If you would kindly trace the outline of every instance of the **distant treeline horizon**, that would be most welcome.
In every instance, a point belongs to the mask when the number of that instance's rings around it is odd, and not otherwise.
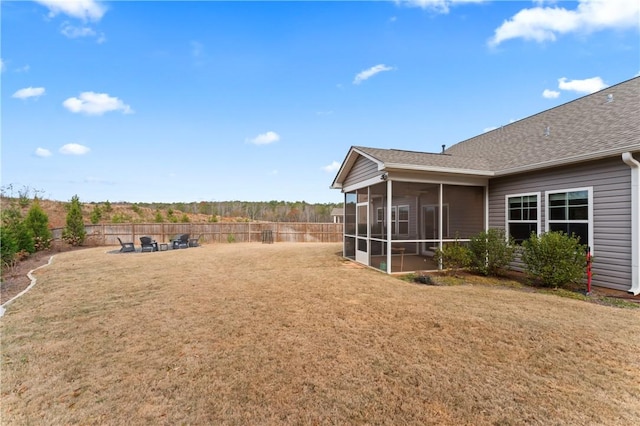
[[[272,200],[264,202],[234,201],[219,201],[179,202],[172,203],[156,202],[147,203],[143,202],[134,203],[128,202],[109,202],[112,204],[137,206],[157,210],[172,210],[184,213],[199,214],[224,217],[240,217],[252,220],[300,222],[333,222],[331,214],[334,208],[343,208],[343,203],[308,203],[304,201],[296,201],[292,202]],[[84,204],[104,204],[110,201],[104,202],[92,202]]]

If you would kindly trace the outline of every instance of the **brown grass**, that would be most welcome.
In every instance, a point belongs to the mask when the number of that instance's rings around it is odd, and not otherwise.
[[[638,385],[640,378],[640,311],[620,309],[547,295],[475,285],[440,287],[415,285],[365,268],[355,268],[338,256],[339,244],[303,244],[218,244],[192,249],[153,253],[107,254],[103,247],[58,254],[51,265],[37,271],[38,285],[12,304],[1,321],[2,341],[1,423],[6,424],[504,424],[640,424]]]

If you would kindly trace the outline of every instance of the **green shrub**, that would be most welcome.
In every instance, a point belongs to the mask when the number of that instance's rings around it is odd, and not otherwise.
[[[137,214],[142,217],[144,214],[142,210],[137,204],[133,204],[131,207],[132,210]]]
[[[49,228],[49,221],[48,217],[40,205],[36,198],[31,206],[24,221],[25,226],[30,232],[32,236],[35,251],[45,250],[50,247],[51,242],[53,238],[51,230]]]
[[[189,216],[185,213],[183,213],[181,217],[180,222],[185,223],[189,223],[190,221]]]
[[[99,205],[94,205],[94,207],[90,215],[90,220],[93,225],[98,224],[102,218],[102,210]]]
[[[66,225],[63,231],[62,239],[73,246],[80,246],[84,243],[86,236],[86,232],[82,215],[82,207],[78,196],[74,195],[72,198],[70,203],[67,207]]]
[[[170,208],[168,208],[166,216],[168,221],[172,223],[176,223],[178,222],[178,218],[174,215],[174,210]]]
[[[472,237],[469,246],[471,258],[471,269],[487,276],[495,276],[500,274],[502,270],[507,269],[509,264],[514,260],[515,241],[510,236],[507,238],[503,229],[491,228]]]
[[[104,204],[103,208],[104,212],[111,213],[113,209],[111,203],[107,200]]]
[[[540,282],[545,287],[561,287],[578,282],[585,276],[585,260],[586,246],[579,243],[579,238],[567,235],[561,231],[544,233],[538,237],[535,233],[531,234],[530,238],[522,243],[522,259],[526,266],[526,272],[529,277]]]
[[[469,266],[471,262],[471,256],[469,248],[457,241],[450,243],[444,243],[443,248],[442,249],[438,248],[435,253],[434,258],[438,264],[441,264],[444,269],[449,269],[454,275],[459,271],[457,270],[463,269]]]
[[[16,255],[21,252],[23,258],[25,253],[26,254],[35,252],[34,238],[33,233],[26,225],[19,207],[14,203],[12,203],[8,206],[2,208],[2,224],[7,237],[13,239],[16,245]]]
[[[16,260],[16,255],[18,251],[18,245],[15,236],[10,228],[6,226],[0,226],[0,255],[3,269],[14,265]]]
[[[164,219],[160,210],[156,210],[156,211],[155,215],[154,220],[156,223],[160,223],[164,222]]]

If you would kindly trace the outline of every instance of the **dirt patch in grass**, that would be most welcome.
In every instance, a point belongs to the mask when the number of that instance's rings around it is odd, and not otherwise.
[[[216,244],[192,249],[150,253],[108,254],[101,248],[58,254],[51,265],[37,271],[38,285],[12,304],[0,322],[2,338],[1,422],[8,424],[541,424],[639,424],[640,416],[636,385],[640,382],[640,313],[546,295],[487,286],[420,286],[365,268],[354,268],[336,255],[340,244],[281,244]]]

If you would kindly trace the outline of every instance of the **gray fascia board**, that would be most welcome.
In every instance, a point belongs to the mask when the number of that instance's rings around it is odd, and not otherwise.
[[[383,169],[379,170],[394,170],[420,171],[451,174],[455,174],[470,175],[491,177],[495,176],[495,172],[486,170],[463,169],[442,167],[426,166],[391,163],[385,163]]]

